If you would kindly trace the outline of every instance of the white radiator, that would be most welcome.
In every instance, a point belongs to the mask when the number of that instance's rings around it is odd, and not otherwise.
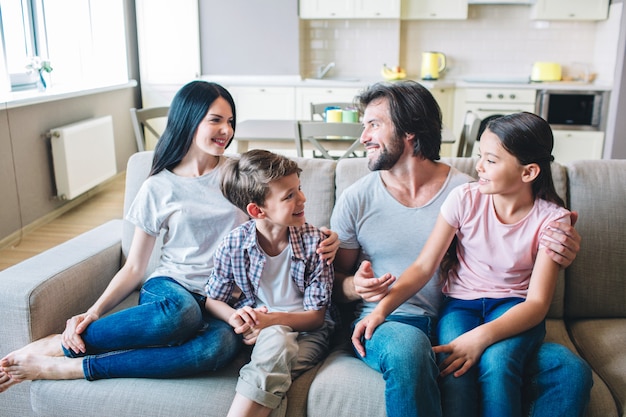
[[[90,119],[52,129],[50,131],[52,155],[57,193],[58,198],[70,200],[110,178],[116,174],[116,163],[112,117],[108,116]]]

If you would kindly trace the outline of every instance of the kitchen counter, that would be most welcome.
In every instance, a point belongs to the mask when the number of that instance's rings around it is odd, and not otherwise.
[[[219,83],[226,86],[273,86],[296,87],[325,87],[329,88],[333,87],[362,88],[377,82],[386,81],[380,77],[372,78],[363,78],[341,77],[322,79],[303,79],[298,75],[253,76],[203,75],[202,79]],[[487,88],[551,90],[610,91],[611,85],[570,81],[554,82],[525,82],[514,79],[509,80],[501,79],[489,82],[486,78],[469,81],[465,78],[453,79],[444,79],[433,81],[415,80],[429,89],[442,88]]]
[[[302,78],[298,75],[255,76],[203,75],[200,79],[216,82],[225,86],[271,86],[294,87],[330,88],[331,87],[362,88],[375,83],[386,81],[380,77],[369,78],[361,77],[341,77],[318,79]],[[454,87],[456,83],[454,81],[446,80],[428,81],[416,80],[428,89],[439,88],[447,88]]]

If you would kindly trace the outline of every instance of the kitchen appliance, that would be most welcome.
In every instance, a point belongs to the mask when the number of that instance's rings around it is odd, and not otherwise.
[[[495,88],[468,88],[465,93],[463,114],[470,112],[482,120],[479,128],[479,132],[483,131],[487,122],[493,117],[511,114],[525,111],[534,113],[535,107],[536,94],[534,89],[514,88]],[[480,133],[470,155],[477,155],[480,137]]]
[[[607,91],[551,90],[538,90],[537,97],[536,113],[546,120],[550,124],[553,129],[572,130],[603,130],[604,117],[608,104]]]
[[[435,80],[439,79],[440,74],[445,70],[446,66],[446,57],[444,53],[433,51],[428,52],[422,52],[421,77],[422,80]]]
[[[560,81],[562,78],[562,72],[561,65],[557,63],[553,62],[535,62],[532,67],[530,80],[534,82],[543,82]]]

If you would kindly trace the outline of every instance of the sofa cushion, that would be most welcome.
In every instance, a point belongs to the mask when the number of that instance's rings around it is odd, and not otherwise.
[[[146,417],[196,416],[221,417],[226,416],[234,396],[239,369],[250,360],[249,350],[244,349],[233,362],[223,369],[213,373],[184,378],[162,379],[122,378],[92,381],[80,380],[56,381],[32,381],[31,398],[34,413],[38,416],[87,416],[94,417],[129,416]],[[320,365],[298,376],[287,393],[287,400],[271,415],[304,416],[310,385]]]
[[[610,389],[600,375],[594,371],[592,376],[593,382],[589,403],[588,410],[593,410],[593,414],[585,414],[590,415],[608,417],[615,417],[619,416],[617,408]],[[546,333],[545,342],[552,342],[560,344],[566,347],[579,356],[583,356],[587,362],[591,364],[586,356],[583,352],[578,350],[576,344],[572,342],[568,329],[562,320],[547,319],[546,322]]]
[[[307,417],[351,416],[386,417],[384,391],[385,384],[381,374],[368,367],[362,360],[358,359],[344,346],[333,351],[322,364],[310,387],[307,411]]]
[[[606,383],[620,410],[617,415],[623,416],[626,411],[626,352],[624,348],[626,344],[626,319],[596,319],[594,320],[577,320],[569,323],[570,335],[574,343],[583,356],[602,380],[602,384]],[[603,397],[607,404],[614,405],[611,396],[604,393]],[[616,415],[605,409],[605,413],[597,414],[605,416]],[[599,404],[590,404],[590,408],[597,412]]]
[[[301,158],[295,157],[291,159],[294,159],[302,170],[300,177],[301,181],[301,186],[306,198],[305,213],[307,222],[318,227],[329,227],[330,223],[330,215],[335,202],[335,171],[337,163],[334,161],[321,158]]]
[[[623,206],[626,201],[626,160],[604,160],[600,161],[577,161],[568,166],[571,209],[579,211],[579,219],[575,226],[582,237],[581,250],[573,264],[566,272],[567,287],[565,302],[565,313],[568,318],[608,318],[613,317],[626,318],[626,280],[624,276],[626,269],[626,240],[624,236],[626,221],[626,210]],[[601,285],[595,285],[596,280],[601,280]]]

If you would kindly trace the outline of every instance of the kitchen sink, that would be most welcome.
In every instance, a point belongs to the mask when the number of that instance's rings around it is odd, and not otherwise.
[[[310,84],[323,84],[325,85],[339,83],[356,83],[360,81],[360,79],[356,77],[326,77],[324,78],[305,78],[303,81]]]

